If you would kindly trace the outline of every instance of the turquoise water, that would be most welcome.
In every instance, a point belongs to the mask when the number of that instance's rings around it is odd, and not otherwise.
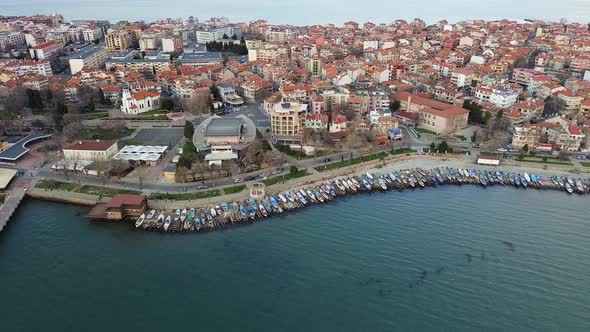
[[[104,0],[100,1],[92,0],[0,0],[3,15],[20,15],[61,13],[68,19],[108,19],[114,22],[121,20],[154,20],[166,17],[187,17],[192,15],[202,20],[212,17],[224,16],[236,21],[248,21],[260,18],[269,20],[271,24],[323,24],[330,23],[341,24],[350,20],[360,22],[371,21],[379,23],[400,19],[412,20],[417,16],[431,23],[446,19],[452,22],[468,19],[494,19],[503,18],[514,19],[537,18],[558,21],[562,18],[584,23],[590,21],[590,6],[587,0],[522,0],[518,1],[506,0],[483,1],[479,0],[420,0],[408,1],[394,0],[390,1],[372,0],[359,1],[355,0],[303,0],[295,1],[273,0],[261,0],[233,1],[228,0],[206,1],[168,0],[164,6],[161,0]]]
[[[344,198],[327,206],[315,207],[255,224],[204,234],[165,235],[135,231],[127,224],[89,222],[82,216],[84,208],[37,201],[26,201],[0,236],[0,282],[3,286],[0,301],[2,331],[131,331],[191,330],[210,331],[392,331],[479,331],[483,330],[524,331],[588,331],[590,327],[590,238],[590,222],[587,217],[589,197],[570,196],[557,192],[463,186],[404,192],[377,193]]]

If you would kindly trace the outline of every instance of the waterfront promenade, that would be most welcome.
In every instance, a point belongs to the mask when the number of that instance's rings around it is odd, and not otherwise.
[[[0,232],[2,231],[18,207],[25,195],[25,191],[24,188],[17,188],[11,192],[6,199],[4,203],[0,208]]]

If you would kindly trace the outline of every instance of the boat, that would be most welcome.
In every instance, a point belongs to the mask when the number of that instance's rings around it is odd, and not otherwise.
[[[143,224],[146,218],[146,215],[144,214],[142,214],[137,220],[135,224],[135,227],[138,228]]]
[[[295,200],[295,199],[291,193],[292,192],[286,192],[285,195],[288,200],[292,202],[296,201]]]
[[[342,191],[346,191],[346,187],[338,180],[336,182],[336,186]]]
[[[355,191],[356,192],[359,188],[356,183],[352,179],[348,179],[347,182],[351,190]]]
[[[267,211],[269,214],[273,212],[273,210],[270,204],[267,200],[263,200],[262,203],[264,207]]]
[[[239,209],[242,216],[245,217],[246,217],[247,213],[247,212],[243,205],[239,205]]]
[[[196,210],[193,208],[191,208],[189,212],[189,217],[192,219],[194,219],[196,215]]]
[[[372,181],[374,180],[373,175],[371,173],[367,172],[366,175],[369,180]]]
[[[363,179],[362,182],[365,187],[367,190],[371,190],[372,188],[368,181],[365,179]]]
[[[255,218],[255,212],[253,208],[251,207],[253,206],[248,205],[247,208],[247,212],[250,218],[250,219],[254,220]]]
[[[278,195],[279,199],[284,203],[287,203],[287,198],[282,193]]]
[[[223,213],[223,212],[220,206],[218,204],[216,207],[215,205],[215,210],[217,214],[217,215],[221,216]]]
[[[270,201],[272,205],[275,209],[278,209],[279,207],[279,205],[275,197],[273,196],[271,196],[270,199]]]
[[[415,183],[414,179],[410,178],[408,178],[408,182],[411,187],[414,188],[416,185],[416,181]]]
[[[315,195],[317,199],[320,203],[324,203],[325,201],[325,199],[322,194],[318,191],[316,191]]]
[[[152,210],[147,214],[146,219],[146,220],[150,220],[155,216],[156,212],[156,210]]]
[[[212,217],[216,217],[217,216],[217,212],[216,212],[215,208],[212,207],[210,210],[210,214]]]
[[[351,188],[351,184],[352,184],[352,186],[354,186],[351,182],[350,184],[349,182],[350,181],[345,179],[341,181],[342,186],[347,190],[351,190],[353,188]]]
[[[522,186],[526,188],[528,186],[529,180],[528,181],[526,177],[522,177],[521,180],[521,184],[524,185]],[[529,178],[530,180],[530,177]]]
[[[383,176],[385,180],[388,184],[391,184],[393,181],[389,176],[388,174],[384,174]]]
[[[267,211],[262,204],[259,204],[259,210],[265,218],[266,217],[268,216],[268,212]]]
[[[572,194],[574,190],[572,186],[568,183],[570,182],[566,182],[565,184],[565,188],[568,193],[571,194]]]
[[[180,218],[181,211],[182,210],[178,209],[175,211],[175,215],[173,219],[174,221],[178,221]]]
[[[168,215],[165,220],[163,225],[164,231],[168,231],[169,227],[171,223],[172,219],[170,215]]]
[[[180,221],[183,222],[186,220],[187,212],[187,210],[185,209],[183,209],[180,215]]]
[[[158,226],[162,226],[162,225],[165,220],[166,216],[165,217],[164,213],[160,213],[157,218],[157,222]]]
[[[201,226],[201,220],[197,217],[195,217],[194,224],[197,230],[199,230]]]
[[[585,189],[581,181],[579,180],[577,180],[576,183],[576,188],[579,193],[584,193],[585,191]]]
[[[437,181],[442,184],[443,182],[444,184],[444,180],[440,173],[437,172],[435,176],[436,176]]]
[[[575,184],[573,178],[569,177],[567,177],[567,183],[569,183],[571,187],[572,185],[572,188]]]
[[[301,188],[299,191],[303,197],[307,197],[307,195],[306,191]]]
[[[249,197],[248,202],[252,208],[256,211],[258,208],[257,204],[255,200],[251,198],[250,199]]]
[[[417,181],[419,186],[423,188],[425,187],[425,184],[423,180],[419,179]]]
[[[480,183],[484,186],[487,186],[489,182],[488,179],[484,173],[481,173],[479,177],[479,179]]]
[[[381,189],[386,190],[388,189],[386,183],[385,179],[383,177],[379,177],[378,182],[379,180],[379,184],[381,188]]]
[[[222,207],[223,212],[227,212],[229,211],[229,207],[228,206],[225,202],[221,204],[221,209]]]
[[[361,185],[359,181],[353,177],[349,180],[355,185],[357,189],[361,189],[362,186]]]
[[[526,171],[524,174],[524,180],[525,178],[526,182],[530,182],[531,180],[531,179],[528,173]]]
[[[521,180],[519,176],[517,175],[515,175],[514,178],[514,182],[516,186],[520,186],[521,182]]]

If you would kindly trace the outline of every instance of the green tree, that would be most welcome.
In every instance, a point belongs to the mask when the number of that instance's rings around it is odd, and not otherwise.
[[[193,140],[192,139],[192,138],[194,134],[194,127],[191,121],[186,121],[185,123],[184,130],[184,134],[185,138]]]
[[[53,99],[53,94],[51,90],[49,89],[47,89],[46,92],[46,99],[48,103],[51,103]]]
[[[477,131],[474,131],[471,137],[471,142],[474,143],[477,141]]]
[[[522,152],[523,150],[526,154],[527,153],[529,152],[529,148],[528,144],[525,144],[522,149]]]
[[[472,123],[475,123],[482,124],[484,120],[483,117],[483,108],[477,103],[470,100],[465,100],[463,105],[463,109],[464,108],[470,111],[469,114],[468,121]]]
[[[174,108],[174,101],[170,99],[163,99],[160,105],[162,110],[163,109],[168,111],[172,111]]]
[[[39,110],[44,108],[44,104],[41,96],[39,90],[28,89],[27,88],[26,93],[28,100],[28,104],[30,108]]]
[[[440,153],[444,153],[448,152],[450,148],[447,142],[446,141],[442,141],[442,142],[438,144],[437,149],[438,152]]]
[[[292,165],[291,167],[290,165],[290,174],[293,175],[297,174],[299,170],[298,169],[297,167]]]
[[[396,100],[392,102],[391,102],[389,106],[390,110],[394,112],[398,111],[401,107],[401,105],[400,101]]]
[[[430,152],[432,153],[436,152],[436,145],[433,141],[430,145]]]
[[[236,34],[234,33],[231,38],[231,39],[236,40],[238,39]]]
[[[504,115],[504,111],[503,110],[499,110],[501,111],[497,112],[496,116],[496,120],[499,121],[501,121]]]
[[[222,38],[225,39],[229,39],[229,36],[228,35],[224,33]]]
[[[93,112],[97,109],[96,108],[94,97],[90,97],[90,99],[86,108],[87,108],[88,112]]]

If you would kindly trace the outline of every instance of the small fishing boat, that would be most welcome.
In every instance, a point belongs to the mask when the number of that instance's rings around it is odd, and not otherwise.
[[[544,186],[542,185],[544,184],[542,179],[541,176],[537,176],[537,182],[540,186]]]
[[[435,176],[436,176],[437,181],[442,184],[444,183],[444,180],[441,174],[437,172]]]
[[[271,196],[270,199],[271,205],[272,203],[273,208],[278,209],[279,207],[279,205],[275,197],[273,196]]]
[[[526,177],[522,177],[521,180],[521,184],[524,185],[522,186],[526,188],[528,186],[529,180],[528,181]],[[530,177],[529,178],[530,180]]]
[[[353,181],[351,180],[353,179],[349,179],[346,181],[352,191],[353,190],[355,192],[359,189],[355,182]]]
[[[186,220],[187,212],[187,210],[185,209],[183,209],[180,215],[180,221],[183,222]]]
[[[572,179],[574,178],[568,177],[567,178],[567,183],[571,184],[569,185],[573,187],[575,184],[574,180]]]
[[[216,207],[215,205],[215,210],[218,216],[220,216],[224,213],[223,212],[220,206],[218,204]]]
[[[387,187],[385,179],[382,177],[380,177],[378,181],[379,181],[379,184],[382,190],[387,190]]]
[[[302,187],[299,191],[303,197],[307,197],[307,193],[306,192]]]
[[[388,174],[384,174],[383,177],[388,184],[391,184],[393,181],[389,176]]]
[[[323,195],[318,191],[316,191],[315,195],[317,199],[320,203],[324,203],[325,201],[325,197],[323,197]]]
[[[170,225],[172,220],[172,217],[169,215],[168,215],[165,220],[163,225],[164,231],[168,231]]]
[[[221,204],[221,209],[222,207],[223,212],[227,212],[229,211],[229,207],[228,206],[225,202]]]
[[[408,182],[411,187],[414,188],[416,185],[416,183],[414,179],[410,178],[408,178]]]
[[[585,191],[585,190],[584,186],[580,180],[577,180],[576,183],[576,188],[579,193],[584,193]]]
[[[287,203],[287,198],[282,193],[278,195],[279,199],[284,203]]]
[[[194,219],[196,214],[196,210],[193,208],[192,207],[189,211],[189,217],[192,219]]]
[[[257,204],[255,200],[251,198],[250,199],[249,197],[248,202],[252,208],[256,211],[258,208]]]
[[[270,204],[267,200],[263,200],[262,203],[264,207],[267,211],[269,214],[273,212],[273,210]]]
[[[175,222],[179,220],[180,219],[181,211],[182,210],[178,209],[175,211],[175,215],[173,219]]]
[[[164,222],[166,217],[164,213],[160,213],[157,218],[157,222],[158,226],[162,226],[162,225]]]
[[[372,188],[369,182],[365,179],[362,180],[363,184],[367,190],[371,190]]]
[[[201,220],[197,217],[195,217],[194,224],[195,228],[198,230],[200,230],[201,224]]]
[[[259,210],[264,217],[268,217],[268,213],[267,211],[262,204],[259,204]]]
[[[373,175],[371,173],[367,172],[366,175],[369,180],[372,181],[374,180]]]
[[[346,190],[352,190],[351,187],[351,183],[353,187],[354,186],[351,182],[349,185],[349,181],[348,181],[345,179],[340,182],[341,184],[345,189]]]
[[[215,208],[212,207],[210,210],[210,214],[212,217],[216,217],[217,216],[217,212],[216,212]]]
[[[156,214],[156,210],[152,210],[147,214],[146,219],[147,220],[152,220],[150,219],[154,218],[155,214]]]
[[[422,179],[417,179],[418,185],[423,188],[425,187],[425,185],[424,181],[420,180]]]
[[[521,178],[517,175],[514,176],[514,181],[516,186],[520,186],[521,184]]]
[[[565,188],[568,193],[571,194],[572,194],[574,190],[572,186],[568,183],[570,182],[566,182],[565,184]]]
[[[353,177],[349,180],[351,181],[352,181],[352,182],[357,189],[361,189],[362,186],[361,185],[359,181],[357,181],[357,179]]]
[[[480,183],[484,186],[487,186],[489,182],[487,176],[482,172],[480,175],[479,179]]]
[[[342,191],[346,191],[346,189],[345,185],[343,185],[338,179],[336,182],[336,186]]]
[[[255,212],[253,208],[251,207],[253,206],[248,205],[247,208],[247,212],[251,220],[254,220],[255,218]]]
[[[245,217],[246,217],[247,213],[247,212],[243,205],[239,205],[239,209],[242,216]]]
[[[144,214],[142,214],[137,220],[135,224],[135,227],[138,228],[143,224],[146,218],[146,215]]]
[[[526,182],[530,182],[531,180],[531,179],[528,173],[526,171],[524,174],[524,180],[525,178]]]
[[[296,201],[295,200],[295,199],[291,193],[292,192],[286,192],[285,195],[288,200],[292,202]]]

